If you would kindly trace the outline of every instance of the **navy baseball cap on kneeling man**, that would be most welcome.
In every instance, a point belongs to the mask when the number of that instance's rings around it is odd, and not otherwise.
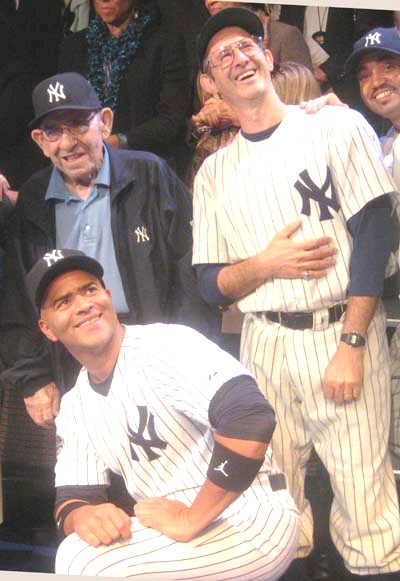
[[[203,61],[211,38],[220,30],[227,27],[238,27],[243,29],[253,36],[264,38],[264,29],[260,20],[256,14],[248,9],[232,7],[224,9],[208,19],[202,28],[197,38],[197,55],[200,69],[203,70]]]
[[[71,72],[57,74],[42,81],[34,88],[32,95],[33,106],[35,115],[34,119],[28,124],[31,129],[35,128],[46,115],[53,112],[63,110],[98,110],[102,109],[101,103],[92,85],[81,75],[77,73]]]
[[[352,71],[358,65],[361,57],[370,52],[385,52],[391,55],[400,57],[400,32],[395,28],[386,28],[380,27],[371,30],[362,37],[354,44],[353,51],[345,63],[345,68],[346,72]]]
[[[68,249],[55,249],[45,254],[41,259],[40,258],[26,276],[26,284],[32,300],[40,311],[40,309],[48,287],[56,278],[65,273],[76,270],[81,270],[92,274],[101,281],[104,287],[103,276],[104,272],[103,268],[99,262],[80,251]]]

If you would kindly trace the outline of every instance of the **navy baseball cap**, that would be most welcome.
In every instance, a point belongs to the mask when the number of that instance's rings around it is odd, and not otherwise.
[[[30,129],[36,127],[45,116],[55,111],[66,110],[99,110],[103,107],[92,85],[81,75],[77,73],[71,72],[57,74],[42,81],[34,88],[32,95],[33,106],[35,115],[34,119],[29,124]]]
[[[203,70],[203,63],[209,42],[214,35],[220,30],[227,27],[238,27],[243,29],[253,36],[264,38],[264,29],[262,23],[255,13],[244,8],[239,8],[233,7],[224,9],[208,19],[202,28],[197,38],[197,55],[200,69]]]
[[[371,30],[362,37],[354,44],[353,51],[345,63],[345,68],[346,72],[349,72],[355,68],[363,55],[369,52],[382,51],[396,56],[400,56],[400,33],[395,27],[387,28],[380,27]]]
[[[94,259],[77,250],[65,249],[55,249],[48,252],[40,259],[36,263],[26,276],[26,284],[32,300],[40,310],[46,291],[50,284],[59,276],[65,273],[76,270],[81,270],[92,274],[101,281],[104,287],[103,277],[104,271],[100,263]]]

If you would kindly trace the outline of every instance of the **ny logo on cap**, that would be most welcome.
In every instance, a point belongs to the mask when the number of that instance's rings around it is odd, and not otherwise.
[[[377,32],[373,33],[369,33],[366,37],[365,39],[365,43],[364,47],[372,46],[376,44],[380,45],[381,43],[380,36],[381,38],[381,33]]]
[[[44,255],[43,260],[45,260],[49,268],[55,263],[59,260],[64,258],[60,250],[58,250],[54,249],[51,253],[49,252]]]
[[[47,90],[49,97],[49,103],[53,103],[53,98],[56,103],[60,101],[61,99],[65,100],[66,98],[65,94],[64,93],[64,86],[60,83],[57,81],[55,85],[49,84],[49,86]]]

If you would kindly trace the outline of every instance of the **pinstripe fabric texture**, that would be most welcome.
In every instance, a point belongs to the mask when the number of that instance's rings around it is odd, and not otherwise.
[[[398,327],[393,335],[390,346],[391,379],[392,399],[391,424],[389,443],[391,453],[393,466],[397,474],[400,475],[400,328]],[[393,176],[397,192],[397,212],[398,222],[400,225],[400,136],[393,126],[381,140],[381,144],[385,158],[385,165]],[[392,274],[398,271],[400,259],[400,251],[398,248],[396,253],[391,256],[392,261],[390,270],[388,270],[388,274]]]
[[[288,477],[290,489],[301,512],[302,526],[298,556],[306,556],[312,548],[312,518],[309,505],[304,496],[304,470],[313,443],[329,472],[335,496],[331,516],[331,535],[349,570],[358,574],[373,574],[400,570],[400,534],[399,511],[392,469],[387,450],[390,413],[388,358],[384,313],[380,307],[369,329],[365,359],[364,384],[360,400],[340,406],[324,398],[323,379],[326,367],[337,348],[342,326],[341,321],[320,330],[292,331],[255,313],[265,311],[312,311],[329,307],[347,298],[352,240],[345,223],[372,199],[394,191],[394,184],[384,168],[381,148],[377,137],[361,115],[351,110],[327,107],[315,115],[308,115],[292,106],[281,123],[268,139],[252,141],[240,134],[230,145],[205,160],[196,178],[194,202],[194,242],[193,263],[234,263],[263,251],[276,233],[291,222],[301,218],[302,226],[295,236],[298,241],[329,235],[338,249],[337,263],[323,279],[310,281],[270,279],[237,303],[246,315],[242,332],[241,360],[250,369],[276,412],[277,424],[273,439],[273,451],[277,461]]]
[[[213,435],[208,416],[209,403],[217,390],[230,378],[249,373],[242,365],[192,329],[177,325],[154,325],[127,327],[110,388],[106,395],[98,394],[89,384],[86,371],[82,370],[75,387],[63,397],[57,423],[59,445],[56,469],[56,486],[108,484],[109,469],[122,476],[130,494],[137,500],[149,497],[165,497],[191,505],[205,479],[213,445]],[[268,476],[279,472],[269,448],[262,467],[252,486],[227,508],[208,532],[189,543],[178,543],[142,526],[133,517],[132,522],[133,537],[132,541],[94,549],[72,534],[61,544],[57,558],[56,573],[139,577],[145,579],[276,579],[287,568],[296,551],[299,528],[299,513],[288,490],[272,491]]]
[[[337,349],[341,331],[341,322],[320,331],[294,331],[252,314],[246,315],[242,340],[242,362],[256,375],[259,385],[276,411],[278,421],[273,438],[273,454],[288,477],[289,487],[302,515],[302,531],[299,548],[299,556],[305,556],[312,545],[312,518],[308,502],[304,497],[304,472],[312,443],[330,475],[334,494],[330,530],[334,543],[351,571],[366,574],[400,570],[400,541],[399,510],[391,463],[387,449],[390,413],[389,368],[388,352],[385,334],[385,316],[382,308],[370,325],[364,364],[364,383],[361,397],[357,402],[341,405],[326,399],[323,394],[322,381],[326,366]]]

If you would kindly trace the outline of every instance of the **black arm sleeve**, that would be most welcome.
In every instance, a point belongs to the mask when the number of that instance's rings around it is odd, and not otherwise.
[[[77,499],[86,501],[92,505],[100,504],[108,502],[108,486],[104,485],[73,485],[71,486],[65,486],[57,487],[56,489],[55,512],[57,512],[58,507],[67,500]]]
[[[394,225],[391,215],[392,209],[390,198],[388,194],[379,197],[369,202],[356,214],[348,220],[347,225],[349,231],[353,238],[353,249],[350,264],[350,275],[349,296],[382,296],[385,270],[390,252],[395,238]]]
[[[224,295],[220,292],[217,284],[217,280],[220,270],[228,265],[225,264],[201,264],[194,266],[196,272],[199,291],[201,296],[206,303],[213,305],[228,305],[233,303],[235,300]]]
[[[254,379],[247,375],[241,375],[230,380],[221,386],[212,399],[209,408],[209,417],[211,425],[220,436],[264,442],[270,442],[276,424],[274,411],[261,392]]]

